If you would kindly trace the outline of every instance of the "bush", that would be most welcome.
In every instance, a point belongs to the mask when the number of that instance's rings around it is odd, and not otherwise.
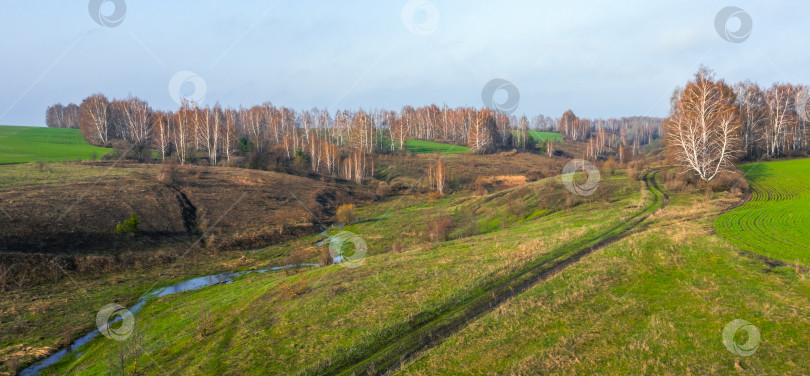
[[[129,219],[123,221],[123,223],[119,222],[116,226],[116,233],[123,234],[132,234],[140,232],[139,226],[141,218],[134,213],[131,213]]]
[[[723,172],[718,175],[708,183],[710,189],[715,192],[729,191],[746,192],[750,189],[742,171],[737,170],[735,171],[727,172]]]
[[[376,194],[382,198],[384,198],[390,195],[391,193],[391,189],[387,183],[383,181],[381,181],[378,185],[376,192]]]
[[[300,270],[300,265],[308,262],[317,257],[322,262],[323,250],[312,247],[300,247],[292,250],[284,259],[283,263],[287,266],[294,265],[293,267],[285,268],[284,271],[287,275],[295,274]]]
[[[689,190],[688,184],[685,180],[679,179],[675,179],[665,183],[665,187],[667,191],[675,193],[683,192]]]
[[[339,207],[336,214],[336,218],[338,222],[347,225],[353,223],[356,219],[356,210],[354,204],[344,204]]]
[[[395,243],[391,244],[389,252],[396,253],[400,253],[404,251],[405,250],[405,246],[402,244],[398,242],[393,242]]]
[[[116,160],[120,159],[124,152],[120,149],[114,149],[114,150],[105,154],[100,158],[103,160]]]
[[[247,168],[257,170],[266,170],[268,166],[268,157],[266,153],[262,151],[256,150],[248,153],[246,157],[247,164]],[[278,170],[278,166],[274,164],[275,170],[279,171]]]
[[[400,190],[408,188],[399,180],[395,180],[390,183],[389,188],[391,192],[395,194],[399,192]]]
[[[626,170],[626,175],[630,178],[636,180],[643,180],[644,176],[645,166],[644,161],[640,160],[636,160],[628,163],[628,166]]]
[[[431,217],[427,212],[425,216],[426,227],[424,233],[426,239],[432,242],[442,242],[448,240],[448,236],[454,224],[452,219],[448,215],[443,213],[439,215]]]
[[[521,220],[525,216],[526,212],[526,207],[525,203],[520,197],[509,200],[506,204],[506,210],[507,214],[516,218],[516,220]]]
[[[177,185],[180,172],[178,167],[174,160],[170,159],[161,167],[157,177],[158,181],[170,187],[174,187]]]
[[[616,161],[611,157],[604,163],[603,167],[603,171],[607,172],[607,174],[611,176],[615,174],[615,172],[617,165]]]

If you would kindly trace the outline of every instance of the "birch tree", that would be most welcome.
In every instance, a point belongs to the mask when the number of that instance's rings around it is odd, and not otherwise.
[[[735,103],[735,96],[732,89],[722,81],[716,81],[709,69],[701,68],[695,76],[694,80],[688,83],[683,90],[677,90],[673,97],[670,115],[665,124],[665,139],[667,151],[672,159],[686,171],[694,172],[699,178],[707,182],[712,180],[721,172],[730,168],[735,158],[740,154],[739,135],[740,124],[738,108]]]
[[[102,145],[107,143],[109,138],[108,129],[108,111],[109,101],[103,94],[94,94],[85,99],[80,106],[81,116],[79,126],[85,137],[88,141],[98,145]]]

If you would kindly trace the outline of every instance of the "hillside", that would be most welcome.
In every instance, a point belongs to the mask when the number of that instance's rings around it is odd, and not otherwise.
[[[359,221],[343,229],[360,235],[367,245],[367,254],[359,268],[334,266],[240,276],[230,283],[152,300],[137,315],[142,356],[127,355],[126,367],[137,365],[140,374],[334,373],[390,368],[400,374],[467,373],[522,373],[531,372],[574,374],[594,369],[613,374],[646,370],[654,374],[727,373],[741,368],[756,373],[792,373],[810,366],[799,351],[810,343],[802,333],[810,329],[807,318],[810,292],[792,269],[771,266],[731,246],[723,237],[712,233],[713,219],[738,198],[724,194],[708,202],[701,192],[660,195],[654,171],[648,174],[647,187],[622,175],[606,177],[600,188],[607,192],[575,203],[569,209],[558,177],[481,196],[458,194],[429,203],[417,197],[399,198],[361,208]],[[289,262],[286,254],[316,255],[327,246],[322,235],[312,235],[243,256],[238,269],[264,268]],[[105,361],[120,350],[115,342],[101,338],[47,370],[46,374],[105,372]],[[756,357],[740,358],[723,348],[721,333],[725,325],[736,318],[746,318],[762,330],[764,341]],[[114,288],[98,287],[85,300],[102,302]],[[432,237],[439,220],[452,223],[438,238]],[[91,303],[89,307],[77,304],[73,309],[90,313],[100,308]],[[54,301],[70,291],[55,292]],[[758,297],[756,305],[749,304],[751,296]],[[766,337],[767,333],[780,333],[778,338]]]
[[[807,267],[810,263],[810,218],[808,211],[810,204],[810,188],[807,184],[810,180],[810,159],[794,160],[749,164],[740,167],[746,172],[752,191],[752,198],[742,206],[720,216],[715,223],[718,232],[724,235],[734,244],[750,252],[783,262]]]
[[[0,164],[35,162],[89,160],[94,158],[99,158],[112,151],[112,149],[96,147],[89,144],[78,129],[32,127],[10,126],[0,126]]]

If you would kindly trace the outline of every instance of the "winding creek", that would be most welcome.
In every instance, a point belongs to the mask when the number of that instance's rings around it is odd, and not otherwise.
[[[268,269],[254,270],[216,274],[195,278],[180,282],[173,285],[156,289],[140,297],[137,303],[128,309],[133,316],[137,314],[149,300],[163,297],[186,291],[196,290],[210,286],[233,283],[234,278],[251,273],[260,273],[273,272],[291,268],[304,266],[315,267],[320,267],[320,264],[310,263],[301,263],[272,267]],[[81,356],[80,349],[101,334],[101,329],[97,328],[72,342],[71,344],[41,361],[37,362],[20,372],[21,376],[34,376],[63,359],[70,354],[76,353]],[[319,234],[326,237],[316,243],[317,247],[329,244],[330,249],[336,249],[332,255],[333,263],[338,264],[345,261],[349,264],[356,261],[355,257],[362,259],[365,255],[365,243],[362,242],[362,253],[355,256],[347,256],[345,260],[341,245],[347,241],[355,243],[357,235],[343,231],[330,235],[326,230]],[[108,326],[121,320],[123,316],[118,316],[106,325]],[[252,253],[260,250],[248,251]],[[356,249],[359,244],[354,244]]]
[[[140,297],[138,302],[129,309],[133,316],[137,314],[149,300],[175,294],[186,291],[197,290],[206,287],[217,285],[233,283],[234,278],[251,273],[263,273],[277,271],[290,268],[304,266],[319,267],[319,264],[305,263],[299,264],[280,266],[265,269],[217,274],[200,277],[183,281],[173,285],[156,289]],[[61,360],[68,355],[76,352],[89,342],[102,334],[98,328],[84,335],[76,340],[66,347],[43,360],[32,365],[20,372],[21,376],[31,376],[38,375],[40,372]],[[108,324],[112,324],[119,321],[123,318],[119,316]]]

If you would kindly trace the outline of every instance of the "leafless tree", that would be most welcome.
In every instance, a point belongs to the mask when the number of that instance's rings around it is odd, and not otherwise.
[[[109,135],[108,132],[108,111],[109,101],[103,94],[94,94],[85,99],[80,105],[81,115],[79,126],[85,137],[90,142],[96,144],[107,144]]]
[[[735,96],[732,89],[722,81],[716,81],[709,69],[701,68],[693,80],[682,90],[677,90],[672,99],[672,108],[665,127],[665,138],[668,154],[686,171],[692,171],[705,181],[711,181],[719,173],[731,167],[734,160],[741,152],[738,137],[740,125],[738,108],[735,104]]]
[[[172,134],[171,123],[169,120],[168,115],[162,112],[156,112],[153,117],[152,145],[161,153],[161,160],[165,161],[167,156],[169,156],[171,151],[171,144]]]

